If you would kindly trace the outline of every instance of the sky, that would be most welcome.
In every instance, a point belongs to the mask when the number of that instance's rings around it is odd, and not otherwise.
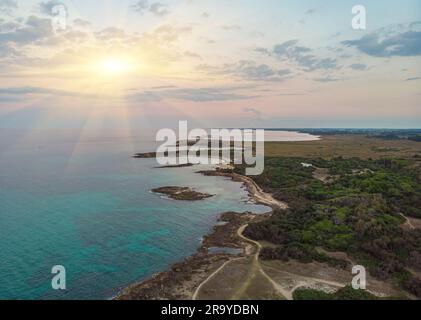
[[[179,120],[189,120],[194,127],[267,127],[294,128],[326,127],[421,128],[421,2],[417,0],[386,1],[280,0],[155,0],[56,0],[50,1],[28,0],[0,0],[0,128],[39,128],[176,127]],[[352,9],[356,4],[366,7],[366,30],[352,29]]]

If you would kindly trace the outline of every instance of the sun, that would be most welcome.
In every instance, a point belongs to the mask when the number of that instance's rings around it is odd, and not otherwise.
[[[133,69],[133,63],[130,59],[123,57],[108,57],[101,60],[98,67],[101,72],[105,74],[115,75],[119,75],[126,74],[132,71]]]

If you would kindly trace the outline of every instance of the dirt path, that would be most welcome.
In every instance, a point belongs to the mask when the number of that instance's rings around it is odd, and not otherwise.
[[[232,299],[235,300],[240,298],[247,289],[251,282],[259,271],[272,285],[277,292],[277,293],[286,298],[292,301],[292,294],[285,290],[269,276],[266,273],[262,268],[259,261],[260,253],[262,248],[261,244],[244,236],[243,233],[248,226],[248,224],[243,226],[238,229],[237,234],[241,239],[248,243],[250,243],[257,249],[253,257],[253,263],[251,267],[250,273],[246,280],[237,292],[233,295]],[[200,294],[200,290],[229,264],[235,261],[248,258],[246,257],[242,257],[227,261],[200,284],[197,288],[192,297],[193,300],[197,300],[198,295]]]
[[[262,249],[262,245],[258,242],[248,238],[243,235],[244,230],[246,229],[248,225],[245,225],[240,228],[237,233],[240,238],[249,243],[251,243],[256,246],[256,252],[254,256],[254,263],[255,263],[257,267],[259,272],[271,283],[274,288],[278,293],[279,294],[289,300],[292,300],[292,296],[293,295],[289,296],[289,293],[285,290],[269,276],[267,274],[263,269],[260,264],[259,260],[261,251]]]
[[[227,261],[220,267],[205,279],[197,288],[194,293],[192,297],[192,300],[197,300],[198,294],[199,296],[200,291],[204,285],[205,285],[212,279],[220,272],[229,264],[235,261],[240,260],[245,258],[243,257],[240,258],[232,259],[228,261]]]
[[[233,173],[228,174],[222,173],[218,173],[221,175],[230,177],[235,181],[239,181],[244,183],[251,197],[258,203],[269,206],[273,209],[279,209],[284,210],[288,208],[287,204],[276,199],[270,194],[265,192],[249,177]],[[273,286],[277,292],[284,296],[284,290],[266,274],[260,265],[259,258],[262,247],[259,243],[247,238],[243,234],[244,230],[247,228],[248,224],[239,228],[237,232],[238,237],[239,237],[246,242],[251,244],[256,247],[256,252],[254,256],[253,263],[250,270],[250,274],[247,278],[247,280],[236,293],[233,297],[233,299],[238,298],[243,294],[257,273],[260,272]],[[192,300],[197,300],[201,290],[204,286],[222,271],[226,266],[235,261],[248,258],[246,257],[232,259],[226,262],[219,268],[206,278],[197,288],[192,296]]]
[[[410,219],[403,214],[401,212],[400,214],[406,221],[407,222],[403,225],[409,226],[407,227],[411,230],[415,230],[416,228],[412,223]]]
[[[313,285],[316,283],[321,283],[340,288],[345,286],[347,284],[334,281],[332,281],[311,277],[299,276],[289,272],[281,271],[289,274],[292,278],[296,278],[299,282],[294,288],[290,290],[286,290],[268,275],[262,267],[259,261],[260,253],[262,249],[262,245],[258,242],[248,238],[243,235],[244,230],[249,226],[247,225],[241,227],[238,231],[238,236],[245,241],[251,243],[256,246],[256,253],[254,257],[255,262],[258,267],[258,271],[269,281],[277,292],[283,296],[288,300],[293,300],[293,292],[297,289],[301,287],[305,287]],[[276,268],[270,267],[269,268],[277,270]]]
[[[271,266],[266,265],[262,266],[260,262],[260,254],[263,247],[260,243],[248,238],[243,234],[248,225],[247,223],[238,229],[237,234],[242,240],[254,246],[256,251],[253,255],[253,261],[248,275],[244,282],[231,298],[231,299],[236,300],[240,299],[246,291],[258,273],[264,276],[272,286],[277,293],[288,300],[293,300],[293,295],[294,291],[300,288],[317,288],[319,284],[326,285],[339,289],[344,287],[349,283],[345,281],[344,282],[322,279],[322,278],[300,275],[281,269]],[[289,278],[294,280],[295,284],[292,288],[286,288],[281,285],[270,276],[267,273],[264,268],[272,270],[288,276]],[[233,259],[226,262],[199,285],[193,296],[193,300],[196,300],[202,288],[211,280],[216,276],[229,264],[235,261],[249,258],[247,257],[243,257],[239,258]],[[377,293],[371,290],[367,291],[377,296]]]
[[[288,300],[293,300],[293,292],[300,287],[311,287],[317,284],[324,284],[340,288],[345,286],[347,284],[317,278],[300,276],[298,275],[271,267],[266,267],[274,270],[282,272],[289,275],[298,282],[291,290],[286,289],[269,276],[263,268],[260,262],[260,253],[263,248],[261,244],[258,242],[248,238],[243,234],[248,225],[247,224],[240,227],[237,231],[237,236],[245,242],[251,244],[255,249],[252,265],[251,264],[249,274],[244,282],[231,299],[238,299],[242,296],[258,273],[264,276],[272,286],[278,294],[284,297]],[[222,174],[232,178],[233,180],[243,182],[246,186],[251,196],[259,203],[270,206],[271,208],[284,210],[288,208],[287,204],[276,199],[270,194],[263,191],[251,178],[233,173],[231,174]],[[248,257],[242,257],[240,258],[232,259],[226,262],[201,283],[193,294],[193,300],[196,300],[201,290],[205,285],[222,271],[228,264],[241,259],[245,259]]]
[[[293,292],[297,289],[301,287],[310,287],[316,283],[320,283],[325,284],[332,286],[341,288],[346,286],[347,284],[348,283],[328,280],[323,279],[314,277],[308,277],[299,275],[283,270],[274,267],[268,266],[266,266],[266,268],[281,272],[285,274],[287,274],[291,276],[291,278],[295,278],[300,281],[299,282],[293,289],[287,291],[291,296],[292,297]]]

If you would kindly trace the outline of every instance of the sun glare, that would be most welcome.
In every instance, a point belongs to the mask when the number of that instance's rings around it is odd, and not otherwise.
[[[102,60],[100,63],[99,67],[102,72],[108,74],[116,75],[119,74],[126,74],[132,71],[133,65],[131,61],[129,59],[125,58],[115,57],[110,57],[112,58],[107,58]]]

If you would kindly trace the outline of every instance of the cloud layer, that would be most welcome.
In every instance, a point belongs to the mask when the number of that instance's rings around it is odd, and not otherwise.
[[[382,38],[379,32],[370,34],[356,40],[351,40],[343,41],[342,44],[348,47],[354,47],[365,54],[376,57],[408,56],[416,56],[421,55],[421,32],[413,31],[407,31],[391,35],[387,35]]]

